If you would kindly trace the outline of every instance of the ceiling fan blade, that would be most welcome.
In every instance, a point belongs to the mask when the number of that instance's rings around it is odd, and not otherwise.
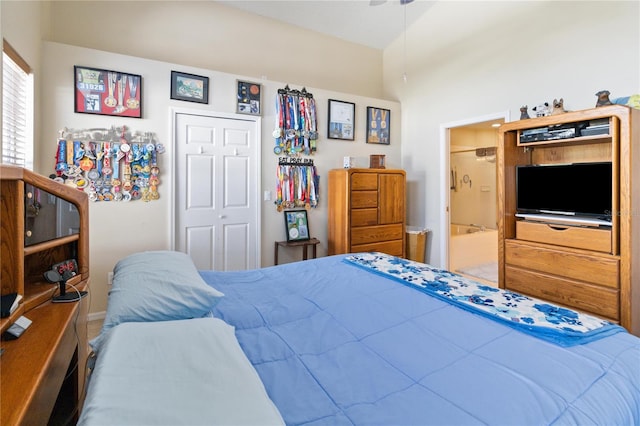
[[[415,0],[400,0],[400,4],[403,5],[409,4],[410,3],[414,1]]]

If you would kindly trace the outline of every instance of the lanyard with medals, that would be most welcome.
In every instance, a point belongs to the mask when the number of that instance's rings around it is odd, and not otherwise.
[[[284,166],[279,165],[276,170],[276,201],[275,203],[277,207],[278,211],[282,211],[283,195],[282,187],[283,179],[283,172],[282,167]]]
[[[111,145],[109,142],[105,142],[103,146],[104,151],[103,160],[102,174],[105,180],[109,180],[112,173],[111,162]]]
[[[301,90],[291,90],[288,85],[283,89],[278,89],[275,101],[275,117],[274,130],[272,134],[275,140],[274,152],[278,155],[283,154],[289,156],[309,155],[316,152],[316,141],[318,137],[315,101],[312,94],[307,92],[305,87]]]
[[[56,170],[58,176],[61,176],[66,169],[67,171],[66,152],[67,144],[66,140],[58,140],[58,146],[55,171]]]
[[[311,144],[310,148],[312,153],[316,153],[316,141],[318,138],[317,126],[316,113],[316,109],[315,100],[312,96],[309,98],[310,106],[310,110],[311,132]]]
[[[275,141],[274,154],[275,152],[278,156],[281,152],[281,147],[282,143],[281,139],[282,135],[282,125],[283,121],[282,112],[282,108],[281,104],[282,100],[282,96],[279,92],[276,96],[276,100],[275,105],[276,109],[275,120],[275,124],[273,134]]]

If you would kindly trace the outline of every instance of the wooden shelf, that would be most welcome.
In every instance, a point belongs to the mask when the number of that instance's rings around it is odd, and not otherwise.
[[[520,138],[518,138],[517,146],[523,147],[556,146],[562,146],[581,145],[593,143],[611,143],[612,137],[611,135],[595,135],[591,136],[583,136],[572,138],[550,140],[546,141],[526,142],[519,142]]]
[[[27,256],[34,254],[53,248],[70,243],[70,242],[74,242],[79,240],[79,234],[75,234],[73,235],[67,236],[44,242],[24,247],[24,255]]]
[[[32,324],[18,339],[1,343],[4,352],[0,358],[0,395],[1,401],[0,424],[46,424],[52,419],[66,418],[76,420],[82,400],[88,350],[86,325],[88,302],[86,298],[74,303],[52,303],[51,299],[58,290],[58,285],[46,282],[43,274],[55,264],[73,258],[78,262],[78,273],[69,283],[81,289],[85,289],[89,281],[88,196],[84,193],[22,168],[8,165],[0,165],[0,215],[1,259],[0,282],[1,294],[17,293],[23,296],[22,302],[16,311],[7,318],[0,320],[0,328],[3,333],[22,315],[31,320]],[[32,187],[46,194],[36,213],[26,218],[25,212],[34,205],[29,195]],[[61,227],[64,220],[72,217],[75,222],[64,226],[74,228],[74,235],[57,237],[53,230]],[[29,240],[41,242],[25,246]],[[58,212],[62,210],[72,212],[65,215]]]

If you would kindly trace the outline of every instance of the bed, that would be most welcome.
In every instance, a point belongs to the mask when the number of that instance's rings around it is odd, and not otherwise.
[[[640,424],[640,339],[614,324],[516,294],[478,284],[453,273],[379,253],[362,253],[327,257],[254,270],[233,272],[196,271],[188,256],[174,251],[136,253],[117,264],[107,313],[101,334],[90,343],[97,355],[79,424],[170,424],[441,425],[625,425]]]

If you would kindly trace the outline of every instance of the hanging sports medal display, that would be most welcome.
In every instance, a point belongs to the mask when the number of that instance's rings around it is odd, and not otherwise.
[[[285,209],[303,207],[307,209],[318,206],[319,182],[319,178],[312,159],[305,159],[281,157],[276,172],[276,199],[275,203],[278,211]]]
[[[158,187],[160,183],[160,170],[157,163],[157,155],[164,153],[164,145],[156,142],[156,134],[149,132],[131,134],[126,127],[126,125],[118,128],[71,131],[67,129],[60,131],[56,156],[55,180],[85,191],[91,201],[120,201],[124,202],[141,199],[147,201],[159,199]]]
[[[273,136],[275,140],[274,153],[278,155],[290,156],[313,155],[316,151],[316,142],[318,138],[316,110],[315,101],[312,94],[304,88],[300,91],[290,89],[288,85],[283,89],[278,89],[276,97],[276,115]]]

